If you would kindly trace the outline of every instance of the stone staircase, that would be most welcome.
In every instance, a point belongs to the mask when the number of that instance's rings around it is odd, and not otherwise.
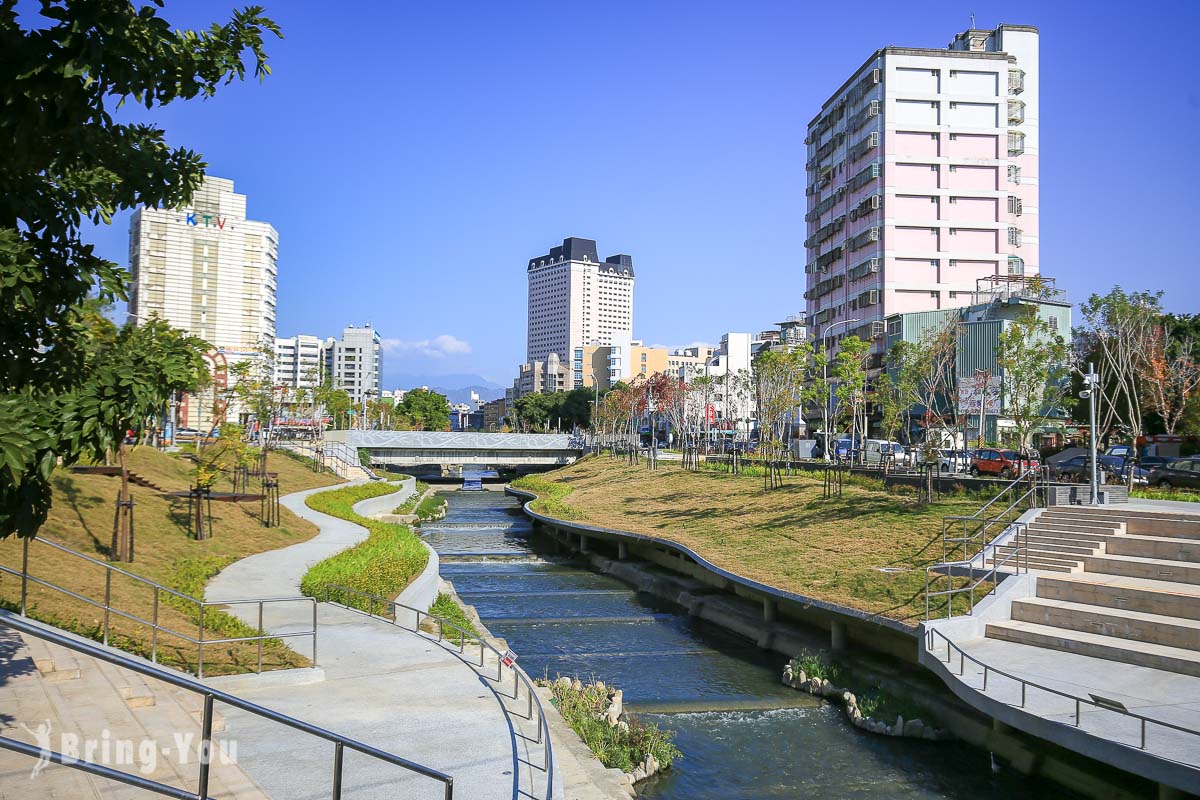
[[[48,732],[50,748],[66,752],[65,744],[72,738],[77,743],[79,757],[191,792],[196,790],[199,773],[199,745],[201,738],[202,699],[197,695],[5,627],[0,627],[0,711],[0,735],[40,746],[33,732]],[[150,796],[145,791],[88,775],[72,768],[51,764],[34,774],[35,758],[0,749],[0,797],[35,797],[133,800]],[[236,745],[225,745],[229,758],[212,758],[209,796],[239,800],[266,800],[267,794],[235,763]],[[225,731],[224,717],[214,712],[214,731]],[[86,749],[90,741],[96,749],[89,755]]]
[[[1034,597],[1012,600],[1010,619],[987,623],[986,637],[1200,677],[1200,515],[1091,507],[1046,509],[1028,528],[1029,567],[1037,572]],[[999,550],[1011,554],[1012,546]]]

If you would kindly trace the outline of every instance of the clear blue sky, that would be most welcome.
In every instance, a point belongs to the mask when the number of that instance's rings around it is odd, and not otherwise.
[[[214,99],[155,112],[171,143],[202,151],[214,175],[231,178],[249,198],[249,216],[272,222],[281,233],[278,333],[336,334],[345,324],[371,321],[392,344],[386,358],[385,386],[399,373],[475,373],[506,384],[525,353],[525,260],[572,235],[597,239],[602,254],[630,253],[637,269],[635,334],[648,342],[674,346],[715,339],[726,330],[760,330],[804,306],[805,127],[823,100],[876,48],[887,44],[941,48],[976,15],[977,28],[1003,22],[1038,25],[1042,33],[1041,267],[1077,300],[1118,283],[1129,289],[1164,289],[1169,310],[1197,311],[1200,264],[1192,238],[1198,218],[1200,99],[1191,40],[1200,19],[1200,3],[1022,2],[807,3],[606,2],[344,3],[262,0],[287,37],[269,44],[274,74],[264,82],[229,86]],[[226,17],[232,3],[173,1],[165,14],[178,27]],[[101,253],[127,264],[127,215],[94,234]]]

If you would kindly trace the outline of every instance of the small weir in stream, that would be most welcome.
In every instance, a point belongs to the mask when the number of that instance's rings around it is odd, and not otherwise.
[[[1065,796],[1061,789],[1029,782],[1007,772],[993,775],[988,754],[956,743],[937,743],[877,737],[852,728],[836,707],[818,704],[810,696],[782,686],[779,679],[784,658],[758,649],[752,643],[674,610],[612,578],[595,573],[579,562],[556,559],[551,546],[540,550],[517,500],[497,491],[446,492],[449,506],[446,519],[424,525],[421,532],[442,558],[441,571],[494,634],[505,638],[531,677],[566,675],[598,679],[622,688],[628,710],[673,731],[684,757],[674,768],[639,785],[639,797],[678,800],[752,800],[760,798],[994,798]]]

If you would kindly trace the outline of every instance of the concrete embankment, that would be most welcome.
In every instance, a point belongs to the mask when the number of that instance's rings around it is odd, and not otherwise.
[[[682,611],[755,642],[760,647],[790,658],[804,649],[819,646],[839,651],[839,660],[852,672],[853,687],[878,685],[888,692],[911,699],[955,736],[1004,760],[1020,773],[1058,782],[1087,797],[1147,797],[1140,781],[1107,766],[1003,725],[963,703],[930,673],[917,665],[919,646],[917,626],[773,588],[717,567],[689,548],[669,540],[551,518],[530,509],[525,502],[525,513],[535,521],[535,527],[559,548],[585,556],[593,568],[674,605]],[[526,501],[537,499],[534,493],[509,488],[509,493]]]

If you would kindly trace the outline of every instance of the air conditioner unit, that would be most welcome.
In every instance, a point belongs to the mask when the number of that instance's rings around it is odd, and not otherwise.
[[[885,328],[883,321],[873,321],[870,323],[871,331],[871,337],[874,338],[883,337]]]
[[[878,210],[881,206],[881,199],[880,195],[872,195],[869,199],[869,205],[870,209],[874,210]]]

